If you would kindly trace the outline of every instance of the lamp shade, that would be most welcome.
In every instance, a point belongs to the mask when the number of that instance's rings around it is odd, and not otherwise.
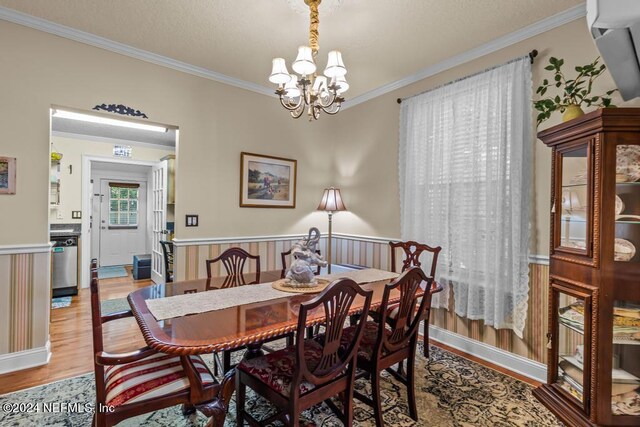
[[[278,85],[287,83],[290,79],[290,76],[286,67],[285,60],[282,58],[274,58],[272,62],[272,71],[269,77],[269,81],[273,83]]]
[[[285,91],[285,95],[290,98],[296,98],[300,96],[301,92],[299,88],[298,87],[298,77],[294,74],[290,75],[290,80],[286,83],[284,87]]]
[[[309,75],[313,74],[316,70],[316,66],[314,62],[311,48],[307,46],[300,46],[298,50],[298,55],[292,65],[294,71],[301,75]]]
[[[345,92],[349,89],[349,85],[345,77],[344,76],[340,76],[335,79],[335,84],[340,87],[336,90],[337,94],[341,94]]]
[[[325,189],[320,203],[318,206],[317,210],[330,212],[343,211],[347,210],[342,200],[341,194],[339,189],[332,187]]]
[[[328,54],[328,58],[327,65],[324,71],[324,75],[330,78],[344,76],[347,72],[342,59],[341,53],[338,51],[330,51]]]

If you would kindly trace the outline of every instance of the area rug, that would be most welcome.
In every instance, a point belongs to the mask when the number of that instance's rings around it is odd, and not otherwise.
[[[101,314],[104,316],[113,313],[123,311],[130,310],[131,308],[126,298],[119,298],[115,299],[105,300],[101,301]]]
[[[436,347],[432,347],[428,363],[421,355],[417,361],[417,403],[420,420],[416,423],[408,415],[405,388],[386,373],[382,373],[381,392],[385,424],[391,426],[413,427],[424,426],[444,427],[449,426],[523,426],[528,427],[561,426],[557,419],[532,397],[532,388],[526,384]],[[44,413],[12,413],[8,411],[0,411],[0,426],[90,426],[92,416],[89,409],[95,398],[93,375],[87,374],[22,391],[0,396],[0,408],[11,408],[13,404],[34,402],[48,403],[59,402],[71,407],[74,403],[78,405],[73,411],[67,410]],[[186,418],[181,415],[179,406],[128,419],[117,425],[130,427],[137,426],[165,427],[172,426],[204,426],[207,420],[199,413]],[[324,404],[302,413],[303,425],[310,427],[326,427],[343,425]],[[260,419],[274,412],[266,401],[248,392],[246,409]],[[354,426],[375,427],[372,409],[355,400]],[[224,426],[235,426],[235,404],[233,400]],[[356,389],[363,393],[370,394],[369,382],[363,379],[356,382]],[[211,356],[205,356],[206,363],[211,363]]]
[[[72,298],[73,297],[69,296],[67,297],[54,297],[52,300],[51,308],[54,309],[62,308],[71,306]]]
[[[107,267],[102,267],[98,268],[98,278],[103,279],[123,277],[127,277],[128,274],[124,266],[109,266]]]

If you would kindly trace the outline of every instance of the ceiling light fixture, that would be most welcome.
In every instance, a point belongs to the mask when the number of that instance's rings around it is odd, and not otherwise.
[[[73,120],[109,125],[158,132],[166,132],[169,130],[165,127],[135,122],[115,119],[90,114],[86,114],[69,111],[54,109],[52,114],[54,117]]]
[[[317,76],[315,60],[319,49],[318,42],[318,33],[319,19],[318,8],[322,0],[304,0],[310,11],[310,21],[309,46],[299,46],[297,58],[292,64],[292,68],[300,77],[294,74],[289,74],[284,58],[273,58],[272,70],[269,81],[278,85],[276,92],[283,107],[290,111],[292,117],[300,118],[306,109],[309,121],[318,119],[321,111],[331,115],[337,114],[344,99],[341,95],[348,90],[349,86],[345,78],[347,71],[340,52],[335,50],[328,53],[328,60],[324,72],[324,76]]]

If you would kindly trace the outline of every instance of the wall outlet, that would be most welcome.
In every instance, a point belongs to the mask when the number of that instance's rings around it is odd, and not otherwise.
[[[82,211],[72,211],[72,219],[81,219],[82,217]]]
[[[57,211],[57,219],[61,219],[60,220],[64,219],[64,217],[63,213],[59,208]]]

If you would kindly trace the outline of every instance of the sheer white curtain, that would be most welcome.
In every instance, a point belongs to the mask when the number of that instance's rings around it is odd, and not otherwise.
[[[529,289],[528,276],[528,250],[532,160],[531,93],[531,65],[528,57],[523,57],[484,72],[404,100],[401,107],[399,168],[402,238],[442,247],[437,274],[445,289],[434,301],[434,306],[449,307],[449,286],[453,287],[455,313],[470,319],[481,319],[489,326],[513,329],[520,338],[525,324]]]

